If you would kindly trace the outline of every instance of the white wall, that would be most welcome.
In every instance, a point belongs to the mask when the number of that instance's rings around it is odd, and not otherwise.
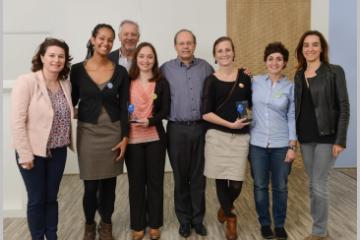
[[[20,175],[15,162],[15,155],[13,150],[9,146],[9,142],[8,140],[10,135],[9,122],[9,118],[5,117],[3,119],[3,159],[3,182],[3,204],[4,216],[23,216],[26,205],[26,194],[24,186]],[[9,110],[10,101],[9,96],[10,90],[3,90],[3,116],[8,116]]]
[[[141,30],[141,41],[148,41],[153,43],[157,50],[160,63],[176,56],[173,46],[173,37],[176,31],[182,28],[187,28],[193,31],[197,37],[198,43],[195,55],[212,62],[211,48],[214,41],[217,37],[226,34],[226,0],[215,1],[201,0],[194,1],[188,0],[179,1],[175,0],[106,0],[100,1],[78,0],[74,1],[32,0],[25,1],[17,0],[4,0],[3,16],[4,22],[4,47],[3,60],[4,78],[3,139],[3,147],[4,151],[2,156],[4,161],[3,178],[4,199],[3,206],[5,217],[16,216],[25,216],[26,195],[22,181],[15,163],[14,152],[10,145],[9,116],[10,100],[9,98],[14,79],[21,73],[29,72],[31,67],[31,59],[39,43],[47,36],[57,37],[66,41],[70,45],[71,54],[74,58],[73,63],[83,60],[86,53],[86,44],[95,25],[102,22],[112,24],[117,33],[119,23],[124,19],[132,19],[139,23]],[[77,173],[78,171],[75,155],[69,152],[65,173]],[[170,170],[168,161],[165,169]],[[117,40],[114,49],[120,45]]]
[[[315,1],[311,1],[311,29],[320,31],[324,36],[327,39],[329,39],[329,0],[313,0]]]
[[[350,118],[347,136],[347,149],[337,158],[335,165],[337,167],[351,167],[356,166],[357,150],[357,133],[356,135],[358,121],[357,114],[358,109],[357,96],[357,51],[355,50],[357,46],[356,17],[357,13],[356,6],[358,0],[347,0],[345,4],[336,0],[330,0],[329,23],[329,36],[330,62],[342,66],[345,72],[347,88],[349,97],[350,107]]]
[[[211,49],[213,41],[220,36],[226,34],[226,0],[212,1],[201,0],[195,1],[185,0],[181,1],[167,0],[148,1],[144,0],[113,0],[93,1],[83,0],[71,1],[31,0],[27,1],[15,0],[4,0],[4,8],[3,12],[4,22],[4,80],[14,80],[18,74],[30,71],[30,61],[39,43],[47,36],[58,37],[65,40],[69,45],[74,58],[73,63],[83,60],[86,53],[86,44],[95,25],[102,22],[111,24],[117,32],[120,21],[127,18],[135,20],[140,24],[141,32],[141,41],[149,41],[154,44],[158,52],[160,63],[176,56],[173,47],[173,37],[176,31],[182,28],[188,28],[194,32],[198,39],[198,44],[196,55],[212,62]],[[120,45],[117,40],[114,49]]]
[[[356,51],[354,51],[356,48],[356,21],[358,12],[355,6],[356,6],[357,0],[352,0],[346,1],[346,3],[335,0],[317,0],[311,2],[311,29],[318,30],[323,33],[329,44],[330,54],[329,53],[331,63],[338,64],[344,68],[346,76],[350,105],[350,120],[347,139],[347,148],[339,157],[336,162],[335,167],[353,167],[357,165],[357,148],[356,144],[357,140],[357,127],[360,123],[360,119],[357,117],[358,105],[359,101],[357,99],[358,94],[357,90],[357,83],[359,78],[357,74],[360,69],[357,69],[356,62],[359,58]]]

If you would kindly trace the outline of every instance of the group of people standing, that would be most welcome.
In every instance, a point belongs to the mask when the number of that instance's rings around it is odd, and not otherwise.
[[[314,31],[303,33],[296,50],[298,65],[294,84],[283,73],[289,58],[289,52],[281,42],[267,44],[263,58],[268,73],[252,77],[248,70],[234,66],[235,46],[230,37],[220,37],[213,44],[213,56],[219,68],[215,70],[207,61],[195,57],[196,37],[190,30],[182,29],[174,35],[174,46],[178,57],[159,66],[156,50],[150,42],[139,43],[140,33],[138,23],[126,19],[120,24],[119,35],[122,47],[111,52],[116,37],[114,29],[108,24],[96,24],[88,44],[88,52],[85,60],[70,67],[71,57],[66,43],[58,39],[48,38],[42,43],[32,61],[32,73],[19,76],[12,93],[12,129],[17,162],[28,193],[27,219],[32,239],[57,239],[58,208],[57,195],[66,160],[66,147],[72,145],[71,120],[77,117],[77,148],[80,176],[84,183],[83,207],[85,218],[84,240],[94,240],[98,234],[100,240],[112,240],[112,218],[115,200],[116,177],[123,172],[123,162],[127,166],[129,186],[130,220],[133,240],[143,239],[148,228],[149,239],[160,239],[163,222],[163,192],[165,157],[167,149],[173,171],[175,212],[180,225],[179,234],[185,238],[190,237],[192,229],[201,236],[208,235],[204,223],[206,178],[215,179],[217,195],[220,205],[217,215],[219,222],[226,223],[225,234],[227,240],[237,239],[237,218],[234,208],[234,202],[240,194],[249,158],[254,185],[254,195],[262,238],[288,239],[285,226],[287,202],[287,181],[292,162],[296,157],[296,142],[299,141],[306,171],[309,177],[311,214],[313,219],[313,230],[306,240],[327,239],[328,204],[327,185],[329,172],[339,154],[346,146],[346,134],[349,118],[349,104],[344,73],[341,67],[329,63],[327,43],[321,33]],[[271,179],[273,222],[269,212],[269,183]],[[97,225],[94,218],[97,210],[102,221]],[[167,118],[166,132],[161,122]],[[252,109],[252,115],[246,113],[247,109]]]

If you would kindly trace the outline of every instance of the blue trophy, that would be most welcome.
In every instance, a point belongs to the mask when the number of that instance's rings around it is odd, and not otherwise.
[[[128,106],[129,122],[132,123],[137,122],[134,115],[135,106],[133,104],[129,104]]]
[[[246,122],[251,121],[251,119],[249,117],[247,110],[248,105],[248,101],[246,100],[242,101],[237,101],[236,104],[236,110],[238,114],[238,118],[240,119],[245,118],[247,119]]]

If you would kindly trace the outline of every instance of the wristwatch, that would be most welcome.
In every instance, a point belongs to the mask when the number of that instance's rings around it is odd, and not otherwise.
[[[296,151],[296,145],[291,145],[287,147],[289,148],[287,149],[290,149],[294,151]]]

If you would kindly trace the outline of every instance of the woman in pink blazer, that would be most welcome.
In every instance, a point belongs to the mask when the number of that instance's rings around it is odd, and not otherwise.
[[[26,187],[28,197],[27,210],[28,225],[33,239],[46,239],[50,240],[57,239],[58,209],[57,196],[61,179],[64,171],[67,152],[67,146],[71,146],[71,120],[74,114],[71,99],[71,87],[68,77],[71,59],[68,46],[64,41],[47,37],[40,45],[38,50],[32,60],[32,73],[25,74],[18,77],[11,96],[11,126],[17,162]]]

